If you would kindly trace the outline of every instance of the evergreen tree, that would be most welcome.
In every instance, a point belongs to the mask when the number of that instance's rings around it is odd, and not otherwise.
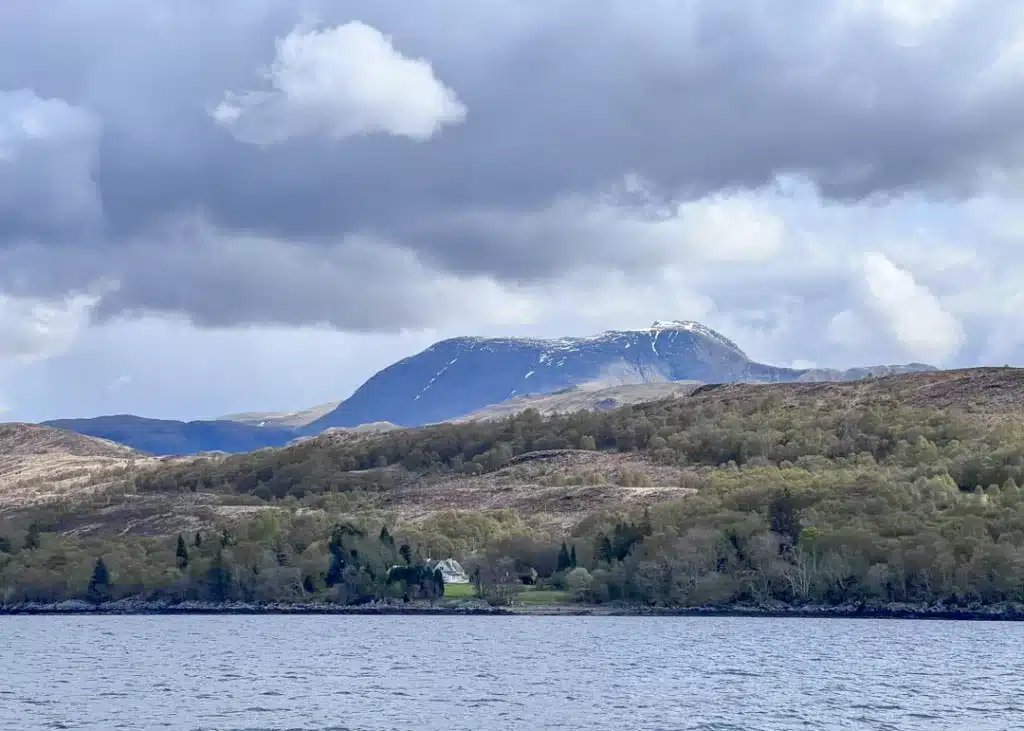
[[[343,556],[340,552],[332,552],[331,564],[325,577],[325,583],[329,588],[341,583],[345,566],[345,562]]]
[[[411,565],[412,561],[412,550],[408,543],[403,543],[398,551],[407,565]]]
[[[649,508],[645,507],[643,515],[643,518],[639,527],[639,532],[641,536],[645,538],[651,536],[653,532],[653,528],[650,515]]]
[[[40,528],[36,522],[32,522],[29,527],[24,540],[24,550],[34,550],[40,548]]]
[[[561,544],[557,557],[556,570],[560,572],[571,568],[571,556],[567,544],[563,541]]]
[[[773,532],[781,536],[784,540],[780,547],[780,552],[786,551],[787,546],[796,546],[802,529],[798,506],[788,487],[782,490],[772,501],[769,507],[770,527]]]
[[[577,568],[577,560],[576,547],[574,543],[571,548],[570,555],[570,568]]]
[[[91,600],[98,603],[110,599],[110,578],[109,571],[102,557],[99,557],[95,563],[93,572],[88,587],[88,595]]]
[[[394,539],[389,532],[386,525],[382,527],[379,536],[379,541],[386,546],[394,546]]]
[[[196,549],[201,548],[203,541],[202,536],[200,531],[196,531],[194,539],[193,544]]]
[[[279,566],[286,566],[290,563],[288,551],[283,543],[279,539],[275,544],[274,551],[276,560]]]
[[[178,534],[176,554],[179,569],[183,569],[187,567],[189,562],[189,557],[186,545],[182,535]]]
[[[232,544],[233,542],[232,538],[226,527],[222,531],[220,539],[220,544],[222,548],[226,547]]]
[[[605,563],[611,563],[614,558],[614,554],[611,541],[608,536],[602,535],[599,543],[598,558],[599,561]]]
[[[230,567],[226,562],[222,551],[218,550],[208,571],[208,586],[210,598],[214,601],[226,601],[232,598],[234,577]]]
[[[10,554],[14,553],[13,545],[10,539],[5,536],[0,535],[0,552]]]

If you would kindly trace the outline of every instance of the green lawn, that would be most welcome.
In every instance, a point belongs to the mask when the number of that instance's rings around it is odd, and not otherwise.
[[[531,587],[524,587],[517,592],[515,601],[523,604],[534,605],[560,604],[571,603],[573,599],[571,592],[547,589],[539,589]],[[475,597],[473,584],[445,584],[445,598],[460,599]]]
[[[560,604],[569,603],[573,600],[571,592],[546,589],[532,589],[528,588],[517,595],[516,600],[524,604],[533,605]]]
[[[446,584],[444,594],[445,598],[472,598],[475,594],[474,588],[472,584]]]

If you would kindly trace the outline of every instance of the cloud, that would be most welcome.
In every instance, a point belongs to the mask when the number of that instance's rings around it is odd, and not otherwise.
[[[881,252],[867,252],[862,258],[864,311],[844,310],[836,315],[830,323],[830,334],[838,342],[854,346],[862,345],[881,335],[893,338],[902,352],[917,360],[944,363],[964,345],[965,334],[962,325],[956,317],[945,309],[938,298],[916,281],[912,273],[898,267]]]
[[[8,237],[50,237],[72,233],[80,234],[89,227],[97,225],[101,218],[101,205],[99,192],[92,177],[101,127],[99,120],[92,113],[56,98],[43,98],[26,89],[10,91],[0,90],[0,222],[0,227]]]
[[[97,301],[98,297],[82,295],[69,297],[61,301],[49,301],[13,298],[0,294],[0,360],[7,358],[29,361],[44,359],[56,356],[68,350],[88,323],[90,311]]]
[[[273,91],[229,92],[211,114],[216,123],[230,130],[239,141],[261,145],[278,144],[293,138],[321,135],[336,140],[379,132],[425,142],[444,126],[463,123],[468,111],[453,91],[436,78],[428,60],[408,58],[396,50],[390,38],[367,24],[356,21],[321,30],[296,28],[276,43],[276,58],[265,76]]]
[[[654,319],[695,318],[723,330],[758,359],[836,366],[915,359],[964,364],[1024,359],[1019,293],[1023,291],[1024,6],[1008,1],[791,0],[784,19],[763,3],[606,1],[598,12],[585,0],[524,4],[437,2],[425,7],[340,0],[229,0],[208,4],[129,0],[0,4],[0,293],[17,353],[58,352],[36,347],[35,307],[63,310],[77,298],[95,298],[69,351],[17,371],[18,404],[67,403],[84,412],[108,403],[168,410],[205,408],[209,382],[248,365],[228,352],[238,333],[266,339],[266,373],[308,375],[287,353],[299,328],[305,353],[323,354],[389,337],[379,353],[409,354],[427,333],[583,334],[609,327],[642,327]],[[158,356],[108,368],[97,343],[119,353],[120,337],[161,352],[160,337],[176,338],[196,367],[164,366]],[[365,374],[354,355],[317,379],[335,399]],[[157,374],[181,381],[167,398],[146,395]],[[77,389],[69,379],[84,362],[97,368]],[[240,384],[223,411],[247,410]],[[112,394],[104,388],[125,372],[133,382]]]

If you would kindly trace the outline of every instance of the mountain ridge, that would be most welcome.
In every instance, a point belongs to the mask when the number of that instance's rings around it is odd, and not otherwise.
[[[251,412],[213,420],[179,421],[120,415],[47,421],[43,424],[117,442],[150,454],[179,455],[218,451],[244,452],[281,445],[331,429],[348,429],[384,422],[407,428],[454,420],[489,409],[490,413],[514,411],[519,405],[499,406],[511,399],[543,396],[577,388],[596,389],[643,384],[694,382],[702,383],[838,381],[938,369],[921,363],[839,369],[796,369],[754,362],[733,340],[700,323],[682,320],[657,320],[650,327],[632,330],[609,330],[593,336],[552,338],[464,336],[443,340],[380,370],[331,410],[328,404],[292,412]]]
[[[291,428],[261,427],[238,422],[211,420],[181,421],[149,418],[126,414],[79,419],[60,419],[43,422],[42,425],[75,432],[127,445],[144,453],[160,455],[183,455],[204,452],[246,452],[268,447],[282,446],[295,437],[296,432]]]
[[[409,427],[454,419],[517,396],[545,394],[587,383],[599,383],[607,386],[674,381],[727,382],[788,382],[804,380],[849,380],[869,375],[883,375],[937,369],[922,363],[888,366],[871,366],[852,369],[797,369],[768,365],[751,360],[737,344],[725,336],[695,321],[656,321],[648,328],[632,330],[609,330],[594,336],[557,338],[460,337],[443,340],[378,372],[331,412],[306,427],[311,432],[333,427],[350,427],[371,421],[387,421]]]

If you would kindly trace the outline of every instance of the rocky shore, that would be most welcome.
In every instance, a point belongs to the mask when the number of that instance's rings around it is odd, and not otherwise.
[[[586,604],[516,605],[493,607],[477,600],[343,605],[324,602],[292,603],[207,602],[195,601],[178,602],[125,599],[97,604],[76,600],[53,603],[23,602],[0,605],[0,615],[462,615],[485,616],[658,616],[696,617],[701,616],[785,618],[847,618],[1024,621],[1024,604],[973,605],[962,606],[906,604],[783,605],[742,605],[677,608],[615,604],[593,605]]]

